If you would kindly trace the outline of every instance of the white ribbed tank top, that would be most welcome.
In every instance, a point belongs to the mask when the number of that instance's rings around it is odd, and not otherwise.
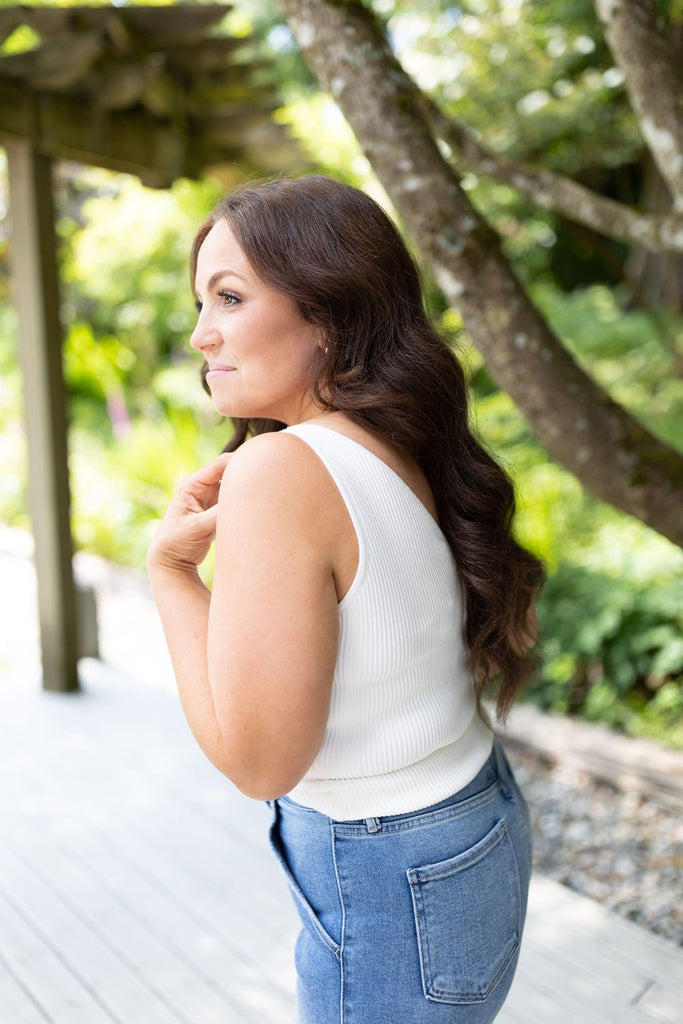
[[[286,429],[309,445],[325,465],[344,500],[357,535],[359,558],[357,573],[348,592],[339,604],[339,647],[332,688],[330,713],[321,749],[305,776],[288,796],[338,821],[406,813],[444,800],[472,781],[490,754],[493,734],[477,714],[474,689],[463,637],[463,613],[461,593],[451,550],[436,521],[407,484],[385,463],[359,443],[330,428],[303,423]]]

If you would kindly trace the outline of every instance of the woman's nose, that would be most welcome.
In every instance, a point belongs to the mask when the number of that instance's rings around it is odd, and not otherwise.
[[[195,327],[190,338],[190,346],[199,351],[203,351],[208,348],[212,348],[219,342],[220,338],[205,317],[200,313]]]

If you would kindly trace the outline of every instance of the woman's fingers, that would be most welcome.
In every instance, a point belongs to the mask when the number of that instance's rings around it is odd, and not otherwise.
[[[231,455],[225,453],[181,481],[165,515],[158,527],[148,553],[148,566],[163,565],[172,567],[188,565],[197,565],[204,560],[213,540],[216,528],[218,491],[221,479]]]
[[[231,453],[222,453],[222,454],[198,470],[196,473],[192,474],[192,478],[197,479],[198,482],[209,484],[215,483],[220,480],[231,457]]]
[[[180,482],[176,493],[187,499],[194,500],[201,509],[209,508],[217,502],[218,492],[223,474],[230,458],[230,453],[225,453],[220,456]]]

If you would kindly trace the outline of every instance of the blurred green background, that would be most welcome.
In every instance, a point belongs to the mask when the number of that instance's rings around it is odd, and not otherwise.
[[[219,180],[179,181],[168,191],[148,191],[134,178],[76,165],[56,166],[66,374],[70,395],[70,465],[75,545],[122,564],[141,567],[150,535],[179,477],[216,455],[228,438],[229,426],[215,414],[199,383],[199,358],[187,345],[195,314],[186,261],[195,229],[221,191]],[[586,495],[577,480],[548,458],[509,398],[495,388],[456,311],[447,308],[434,282],[425,275],[430,309],[462,359],[469,375],[477,430],[515,479],[519,503],[518,535],[548,566],[549,580],[539,604],[544,658],[525,698],[543,707],[582,716],[683,747],[683,553],[643,525]],[[420,85],[498,151],[558,170],[611,197],[656,211],[662,192],[589,0],[475,0],[455,6],[444,0],[373,0],[401,60]],[[463,181],[474,203],[494,224],[519,275],[566,345],[608,392],[668,442],[683,448],[683,263],[679,257],[641,254],[536,208],[507,186],[468,173]],[[254,33],[254,50],[278,76],[283,104],[276,116],[298,139],[309,163],[290,171],[321,170],[360,186],[390,206],[335,105],[312,82],[276,4],[268,0],[238,0],[229,18],[233,33]],[[21,388],[9,275],[6,169],[0,155],[0,424],[0,517],[6,525],[29,527],[26,503],[26,452],[21,420]],[[4,52],[29,48],[33,41],[20,29],[1,47]]]

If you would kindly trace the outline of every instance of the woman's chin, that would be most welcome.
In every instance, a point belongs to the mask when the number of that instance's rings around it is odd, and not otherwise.
[[[223,401],[217,396],[212,396],[212,403],[216,411],[219,415],[227,418],[244,419],[260,418],[261,417],[268,418],[269,414],[262,411],[255,407],[243,403]]]

